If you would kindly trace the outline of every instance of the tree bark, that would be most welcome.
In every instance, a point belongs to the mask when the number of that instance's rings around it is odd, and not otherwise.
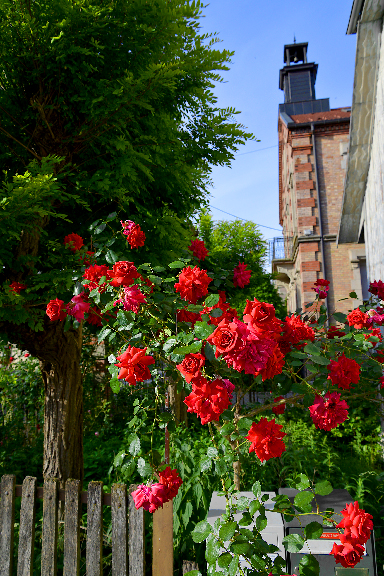
[[[82,326],[64,332],[64,322],[52,322],[47,319],[44,332],[22,331],[9,333],[10,338],[26,347],[30,353],[39,359],[44,386],[45,397],[44,414],[44,453],[43,476],[58,478],[62,488],[69,477],[83,481],[83,391],[80,365],[82,341]]]

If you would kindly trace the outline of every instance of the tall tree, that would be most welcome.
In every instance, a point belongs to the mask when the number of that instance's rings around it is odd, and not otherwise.
[[[141,224],[147,235],[146,250],[151,252],[151,259],[160,261],[172,256],[188,235],[186,220],[204,201],[211,165],[229,164],[238,146],[251,136],[233,118],[235,110],[218,108],[212,89],[230,60],[231,52],[215,49],[216,37],[199,33],[200,3],[183,0],[41,0],[0,0],[0,168],[7,173],[3,183],[2,220],[0,252],[2,285],[0,319],[4,337],[26,348],[40,359],[45,386],[45,432],[44,474],[61,478],[82,478],[82,388],[80,366],[82,335],[81,326],[64,331],[63,322],[51,323],[45,315],[45,303],[56,296],[68,301],[73,273],[80,267],[76,257],[62,245],[64,236],[73,231],[87,240],[89,223],[115,210],[123,219],[130,218]],[[20,289],[9,288],[13,281],[27,287]]]

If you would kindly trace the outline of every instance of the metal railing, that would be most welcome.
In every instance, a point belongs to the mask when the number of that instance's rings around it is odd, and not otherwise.
[[[293,246],[293,237],[275,237],[269,241],[269,263],[271,264],[273,260],[290,259],[292,258]]]

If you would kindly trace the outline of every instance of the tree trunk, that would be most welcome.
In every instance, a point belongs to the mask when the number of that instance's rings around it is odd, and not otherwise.
[[[45,394],[44,419],[44,456],[43,473],[44,477],[53,477],[58,478],[63,486],[68,478],[83,480],[83,391],[80,364],[82,333],[81,329],[64,332],[59,329],[55,334],[55,346],[51,346],[48,354],[42,349],[40,364],[44,384]]]
[[[64,332],[64,322],[57,321],[53,322],[46,318],[43,332],[35,332],[29,329],[23,330],[16,326],[9,326],[9,335],[13,342],[20,344],[40,360],[40,365],[44,386],[45,397],[44,416],[44,454],[43,473],[44,477],[54,477],[59,479],[62,487],[68,478],[83,480],[83,391],[80,365],[82,342],[82,326]]]

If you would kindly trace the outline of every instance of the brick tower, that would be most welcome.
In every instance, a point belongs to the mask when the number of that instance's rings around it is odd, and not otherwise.
[[[279,105],[278,126],[279,150],[279,207],[280,223],[283,227],[283,237],[272,239],[270,248],[272,271],[277,273],[277,285],[282,297],[287,299],[288,312],[292,313],[314,300],[313,283],[319,278],[325,278],[331,282],[329,294],[326,303],[330,314],[336,310],[346,312],[355,307],[366,298],[366,275],[364,242],[337,245],[337,236],[342,204],[345,172],[349,141],[350,107],[330,109],[328,98],[316,99],[315,86],[318,64],[307,62],[308,43],[284,45],[284,67],[280,71],[280,89],[284,91],[284,103]],[[357,293],[358,300],[341,300],[353,291]]]

